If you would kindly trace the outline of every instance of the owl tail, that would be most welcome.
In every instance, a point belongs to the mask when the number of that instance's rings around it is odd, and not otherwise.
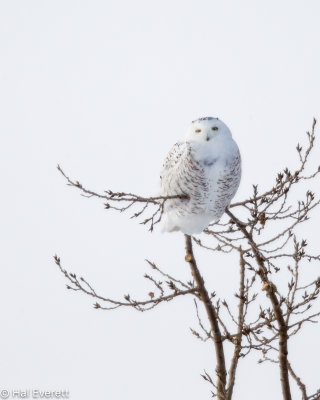
[[[170,215],[167,215],[167,217],[164,223],[161,231],[162,233],[167,232],[171,232],[180,231],[180,227],[177,226],[175,222],[171,217],[170,219]]]

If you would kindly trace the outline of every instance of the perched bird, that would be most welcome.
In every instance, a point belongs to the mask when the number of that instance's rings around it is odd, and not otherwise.
[[[212,222],[217,222],[222,216],[229,205],[239,186],[241,175],[241,159],[238,147],[232,136],[228,127],[218,118],[204,117],[192,122],[186,134],[185,141],[176,143],[166,157],[161,174],[161,196],[184,195],[188,197],[165,200],[164,209],[166,219],[163,230],[168,232],[179,231],[190,235],[202,232]]]

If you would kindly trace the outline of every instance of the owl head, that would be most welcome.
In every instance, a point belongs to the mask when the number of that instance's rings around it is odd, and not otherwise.
[[[205,117],[192,121],[189,127],[185,139],[189,141],[208,142],[213,140],[219,136],[223,135],[224,136],[231,136],[231,133],[228,127],[222,121],[217,118],[211,117]]]

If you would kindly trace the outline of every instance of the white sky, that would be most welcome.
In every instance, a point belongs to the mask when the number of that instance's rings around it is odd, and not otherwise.
[[[51,257],[58,252],[65,267],[85,277],[103,294],[120,298],[127,292],[143,295],[149,291],[141,276],[147,269],[144,259],[148,257],[170,273],[188,277],[182,234],[162,235],[158,230],[152,234],[128,216],[105,211],[99,202],[82,198],[65,185],[55,168],[58,162],[73,177],[93,189],[125,190],[147,195],[155,195],[162,161],[170,147],[183,136],[190,121],[201,116],[217,116],[227,123],[240,147],[243,159],[243,179],[236,199],[247,197],[253,182],[265,187],[272,182],[275,172],[296,160],[295,145],[311,126],[313,116],[319,117],[320,70],[319,37],[320,4],[318,0],[296,1],[249,1],[185,0],[137,1],[3,0],[0,4],[0,33],[1,231],[0,358],[1,388],[14,389],[37,388],[50,390],[69,389],[72,400],[102,399],[123,400],[204,399],[209,398],[209,388],[199,375],[204,369],[213,370],[211,345],[198,342],[187,330],[196,325],[191,299],[181,299],[144,314],[128,310],[101,312],[94,310],[90,299],[68,291]],[[257,365],[254,356],[241,364],[236,384],[235,399],[249,400],[279,398],[278,371],[271,367]],[[291,357],[298,365],[298,372],[314,390],[318,381],[319,347],[314,342],[319,336],[319,327],[315,326],[295,342]],[[216,258],[201,253],[200,265],[220,295],[232,297],[237,285],[237,260],[232,257]],[[316,247],[319,234],[319,213],[305,233]]]

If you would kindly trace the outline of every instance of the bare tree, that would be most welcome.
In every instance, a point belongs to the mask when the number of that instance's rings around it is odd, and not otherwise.
[[[253,194],[247,199],[230,205],[221,221],[211,225],[204,232],[201,239],[185,235],[186,261],[189,265],[192,278],[185,283],[162,270],[153,262],[146,260],[151,271],[143,276],[154,285],[154,290],[143,300],[134,299],[128,294],[119,300],[100,295],[86,279],[68,271],[63,267],[59,257],[55,256],[56,263],[68,282],[67,289],[81,292],[94,298],[96,309],[107,310],[123,307],[130,307],[141,312],[153,309],[163,302],[169,302],[180,296],[192,295],[194,301],[199,330],[190,329],[195,338],[204,341],[212,341],[216,362],[215,374],[211,375],[205,371],[201,377],[211,385],[212,396],[222,400],[231,400],[239,361],[253,351],[258,352],[261,356],[259,363],[270,362],[278,365],[283,400],[291,400],[291,385],[294,381],[300,391],[302,400],[320,400],[320,389],[311,395],[302,380],[295,372],[288,355],[288,343],[292,337],[298,334],[306,324],[317,322],[320,312],[317,300],[320,292],[320,278],[316,276],[307,282],[303,272],[306,264],[320,261],[320,255],[309,253],[307,240],[298,237],[297,227],[309,220],[312,210],[320,205],[320,200],[308,188],[302,199],[297,199],[296,188],[316,179],[320,173],[320,167],[307,173],[309,158],[314,147],[316,121],[314,119],[311,132],[307,132],[307,141],[305,149],[297,144],[298,166],[293,172],[286,168],[277,175],[274,185],[267,191],[260,193],[257,185],[253,185]],[[194,244],[212,252],[239,253],[239,288],[236,295],[238,306],[236,311],[226,300],[217,297],[216,293],[208,288],[201,274],[193,249]],[[87,189],[67,176],[58,165],[59,170],[69,185],[78,189],[83,196],[99,198],[105,202],[105,208],[122,212],[134,210],[131,218],[144,218],[141,223],[147,225],[151,231],[160,222],[166,200],[177,197],[186,199],[186,195],[166,197],[143,197],[129,193],[107,191],[101,194]],[[231,360],[225,360],[225,348],[227,344],[234,346]],[[199,307],[202,302],[208,321],[203,321]],[[286,285],[279,285],[279,276]]]

